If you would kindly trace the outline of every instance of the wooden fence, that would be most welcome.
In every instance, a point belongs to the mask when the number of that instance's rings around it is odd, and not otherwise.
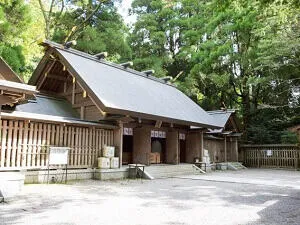
[[[253,167],[280,168],[299,168],[300,156],[300,150],[298,146],[294,145],[244,145],[240,147],[244,152],[244,162],[245,166],[249,167]]]
[[[46,168],[48,160],[48,152],[49,146],[62,146],[69,147],[72,149],[69,153],[69,167],[94,167],[97,159],[101,154],[101,150],[104,145],[113,145],[113,130],[106,130],[93,127],[80,127],[74,126],[34,122],[15,120],[0,120],[0,138],[1,142],[0,147],[0,169],[37,168]]]

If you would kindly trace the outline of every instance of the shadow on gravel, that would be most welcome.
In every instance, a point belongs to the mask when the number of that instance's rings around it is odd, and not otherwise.
[[[0,204],[0,224],[19,224],[18,222],[25,218],[29,218],[33,214],[38,214],[43,218],[45,212],[54,212],[60,209],[67,202],[73,206],[81,206],[83,202],[87,204],[99,205],[103,205],[112,198],[122,198],[129,203],[132,198],[143,201],[137,201],[137,207],[145,210],[162,205],[175,209],[178,212],[189,210],[200,205],[204,207],[208,204],[212,207],[216,206],[221,207],[242,209],[245,208],[258,207],[260,219],[247,224],[249,225],[272,225],[276,224],[285,225],[300,225],[300,190],[270,186],[231,183],[183,179],[163,179],[150,181],[127,180],[114,182],[92,181],[72,184],[69,190],[66,185],[64,191],[70,191],[65,196],[64,192],[57,196],[52,192],[53,196],[37,193],[33,193],[29,195],[23,195],[15,202]],[[178,224],[177,221],[171,221],[167,224]],[[61,190],[60,188],[54,189],[49,190]],[[62,225],[69,225],[67,223]]]
[[[256,221],[250,223],[247,225],[272,225],[276,224],[285,225],[299,225],[300,223],[300,207],[299,209],[300,201],[300,192],[298,191],[292,191],[292,192],[287,195],[289,196],[281,196],[277,198],[275,197],[273,199],[277,201],[274,204],[270,205],[258,212],[260,219]]]
[[[26,196],[19,196],[18,199],[3,203],[0,204],[0,223],[1,225],[12,224],[19,224],[18,220],[22,219],[22,217],[34,214],[37,214],[42,213],[48,210],[54,209],[58,209],[60,206],[65,200],[66,199],[57,200],[59,199],[52,199],[46,198],[41,195],[35,195],[30,197]],[[16,205],[20,207],[16,208]]]

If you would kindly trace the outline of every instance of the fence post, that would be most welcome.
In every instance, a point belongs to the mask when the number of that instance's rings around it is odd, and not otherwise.
[[[258,168],[260,168],[260,162],[261,156],[261,152],[258,148],[257,152],[258,152],[257,156],[258,154]]]
[[[296,148],[295,153],[295,168],[297,171],[298,167],[298,161],[299,155],[300,155],[298,150]]]

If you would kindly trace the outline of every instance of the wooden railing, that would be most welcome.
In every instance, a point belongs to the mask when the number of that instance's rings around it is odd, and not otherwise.
[[[294,145],[243,145],[241,147],[244,152],[244,164],[248,167],[254,167],[285,168],[299,168],[300,156],[300,150],[298,146]]]
[[[90,127],[81,127],[58,124],[52,124],[15,120],[0,120],[0,138],[1,142],[0,147],[0,169],[3,170],[7,169],[36,168],[43,168],[47,167],[49,146],[70,147],[69,156],[69,167],[92,167],[96,165],[97,157],[101,156],[101,150],[104,145],[113,145],[113,131]]]

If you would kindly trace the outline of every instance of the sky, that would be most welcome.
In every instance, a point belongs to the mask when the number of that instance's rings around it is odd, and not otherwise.
[[[122,0],[121,3],[116,4],[117,8],[118,8],[118,12],[121,14],[124,19],[124,22],[127,24],[133,24],[136,20],[136,16],[130,16],[128,15],[128,11],[131,6],[131,4],[133,0]]]

